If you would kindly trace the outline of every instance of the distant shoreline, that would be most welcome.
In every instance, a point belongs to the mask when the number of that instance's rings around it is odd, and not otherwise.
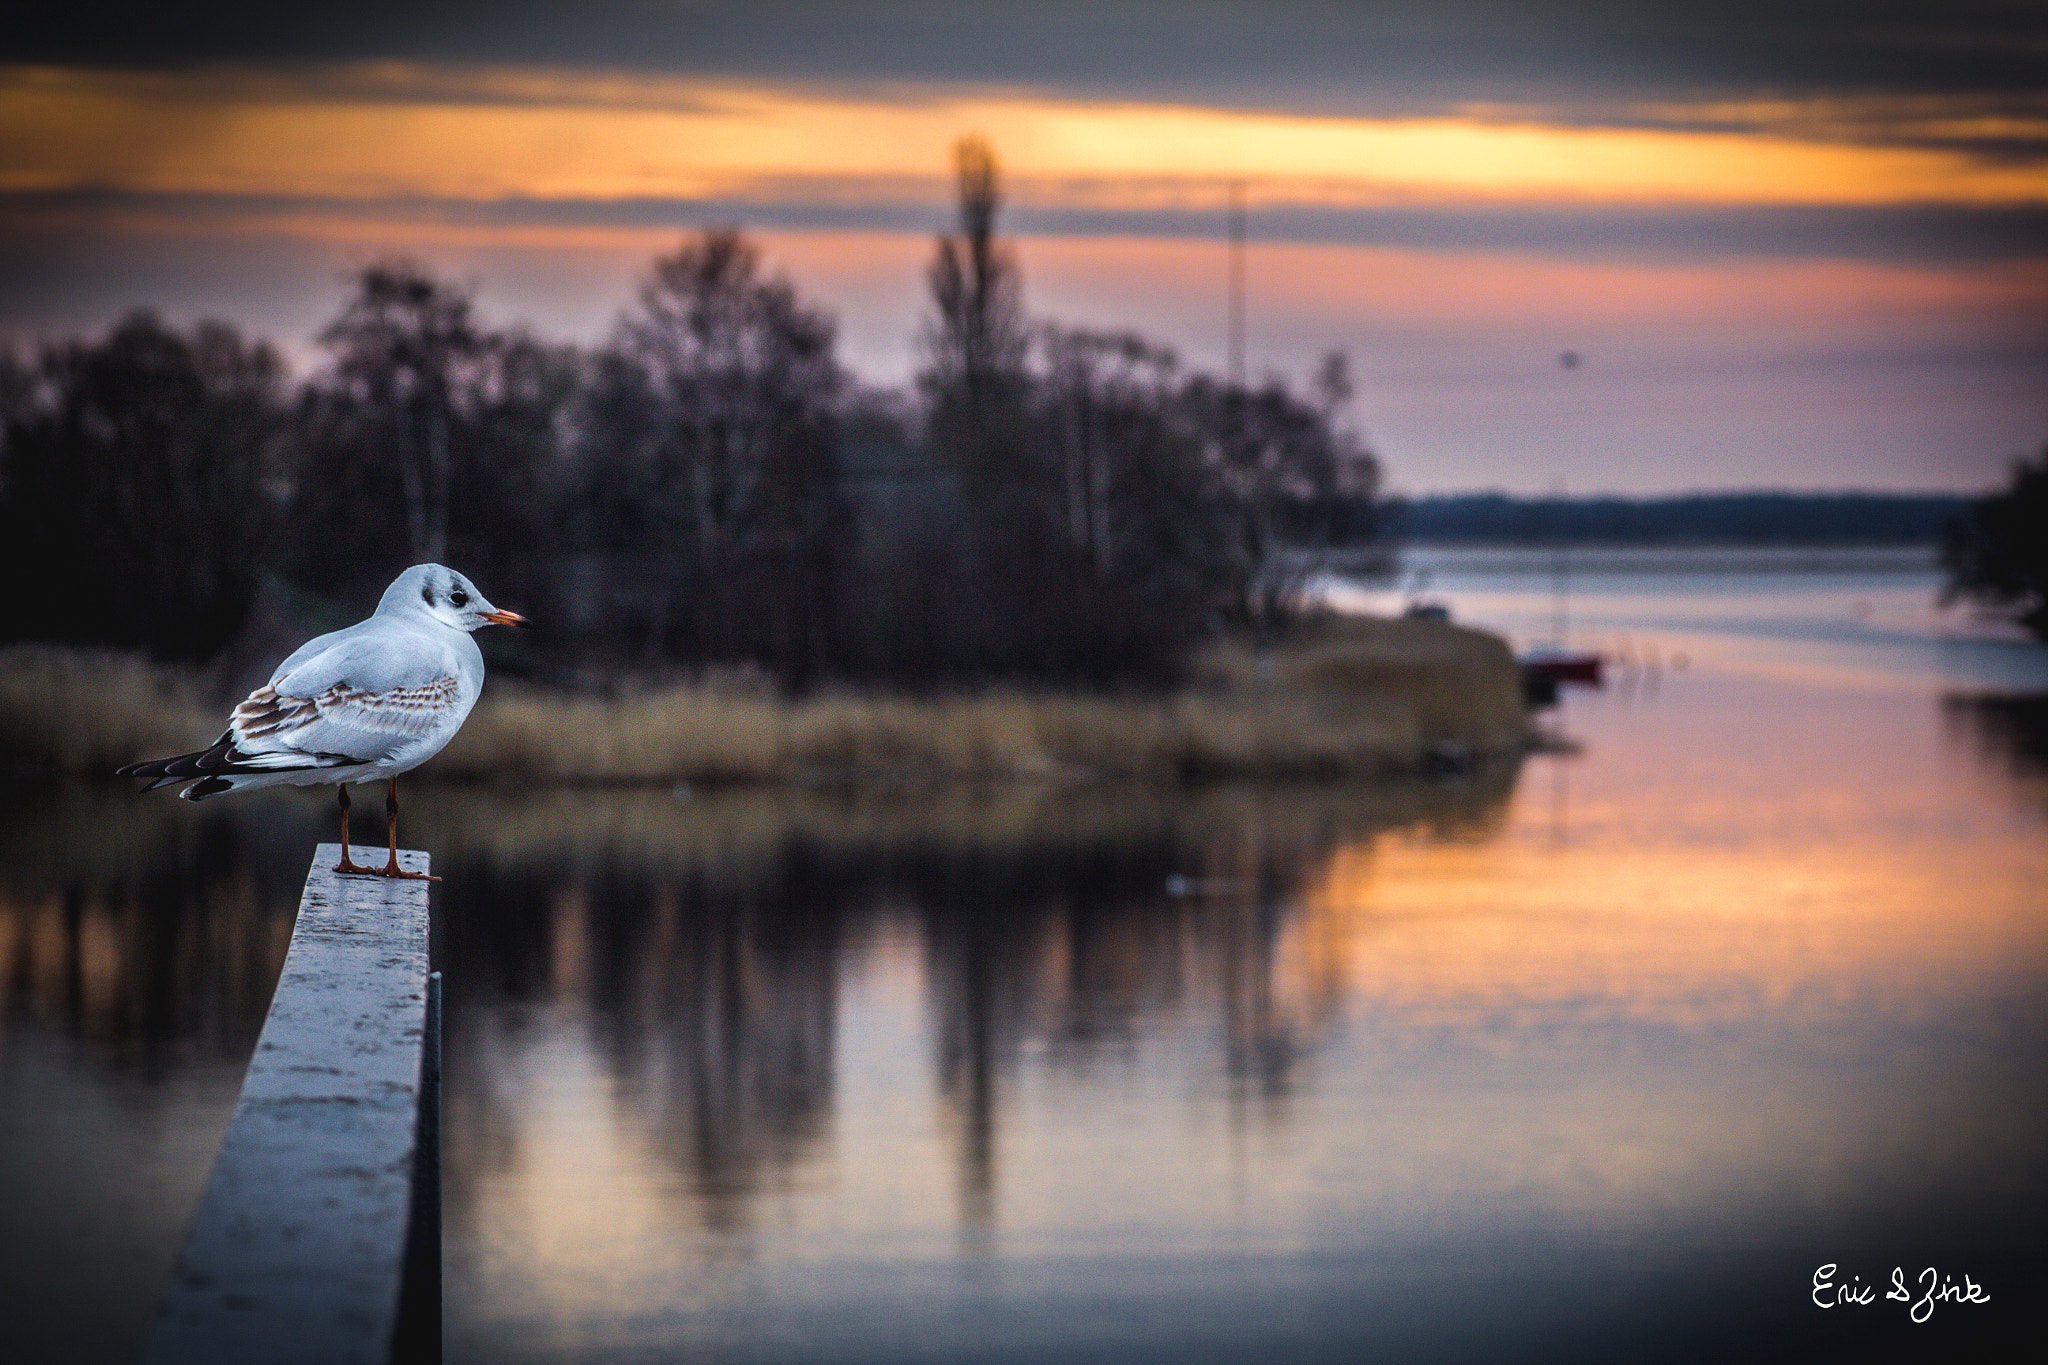
[[[1723,574],[1732,572],[1805,573],[1847,572],[1912,575],[1940,575],[1939,547],[1928,545],[1661,544],[1644,546],[1587,542],[1543,543],[1503,542],[1413,542],[1398,546],[1388,558],[1399,571],[1414,569],[1417,558],[1433,558],[1439,568],[1470,572],[1547,572],[1561,551],[1569,552],[1569,568],[1576,574],[1626,573]],[[1342,575],[1352,571],[1339,556],[1331,564],[1331,570]],[[1361,576],[1371,577],[1375,566],[1366,565]]]
[[[1923,493],[1738,491],[1635,498],[1610,495],[1546,497],[1487,492],[1421,495],[1390,500],[1383,521],[1384,534],[1394,542],[1439,546],[1482,545],[1602,545],[1614,547],[1821,547],[1938,546],[1949,522],[1964,512],[1974,499],[1967,494]]]

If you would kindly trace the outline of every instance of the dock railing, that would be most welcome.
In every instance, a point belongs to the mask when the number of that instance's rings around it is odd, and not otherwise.
[[[340,845],[324,844],[316,851],[282,973],[230,1126],[148,1340],[144,1365],[365,1365],[438,1360],[440,1344],[439,977],[428,973],[428,882],[336,875]],[[426,872],[426,854],[401,850],[401,867]]]

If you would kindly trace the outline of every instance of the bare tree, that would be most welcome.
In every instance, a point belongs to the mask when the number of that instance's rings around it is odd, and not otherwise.
[[[275,492],[284,419],[283,367],[274,351],[212,321],[180,333],[142,311],[128,316],[99,343],[71,342],[45,347],[34,364],[10,363],[0,374],[0,573],[36,588],[16,595],[0,638],[87,641],[146,648],[168,657],[205,658],[239,629],[248,611],[277,511]]]
[[[1967,599],[1992,610],[2009,614],[2038,638],[2048,641],[2048,446],[2032,460],[2014,460],[2007,486],[1976,500],[1945,529],[1941,558],[1948,575],[1943,601]]]
[[[585,364],[574,349],[479,321],[468,290],[434,276],[416,262],[395,259],[359,271],[353,293],[322,337],[332,361],[303,391],[295,431],[296,452],[290,535],[283,546],[285,573],[306,587],[352,595],[380,588],[397,566],[429,559],[460,564],[495,592],[547,615],[553,605],[541,592],[552,576],[538,549],[562,517],[564,440]]]
[[[996,221],[1001,203],[999,168],[991,146],[979,135],[961,138],[953,148],[959,223],[957,234],[940,237],[928,278],[937,315],[926,331],[933,380],[942,386],[960,385],[970,403],[985,401],[991,388],[1023,369],[1027,342],[1021,298],[1021,276],[1012,250],[996,240]]]
[[[1141,523],[1153,516],[1191,513],[1172,496],[1159,477],[1162,456],[1169,464],[1179,456],[1190,474],[1196,469],[1192,448],[1177,431],[1177,362],[1172,352],[1130,332],[1102,332],[1053,326],[1044,330],[1045,375],[1041,387],[1044,438],[1056,468],[1061,523],[1067,542],[1093,577],[1106,580],[1134,545]]]
[[[1314,398],[1304,401],[1280,378],[1270,378],[1257,388],[1237,388],[1203,377],[1190,383],[1186,395],[1192,419],[1201,428],[1220,496],[1231,557],[1235,612],[1262,633],[1269,633],[1299,605],[1304,586],[1324,564],[1325,552],[1335,543],[1367,534],[1379,477],[1377,459],[1342,418],[1351,396],[1348,365],[1340,352],[1325,357],[1312,386]]]
[[[381,447],[402,488],[409,555],[416,561],[439,561],[447,556],[449,509],[454,466],[452,427],[459,419],[458,409],[476,389],[489,346],[473,320],[470,294],[431,276],[417,263],[400,259],[369,265],[356,278],[357,293],[320,338],[334,354],[330,383],[355,409],[363,438]]]
[[[656,262],[634,308],[621,318],[611,345],[599,358],[586,420],[587,475],[602,500],[638,503],[616,526],[633,532],[624,540],[599,532],[618,551],[638,553],[660,600],[650,604],[659,626],[644,644],[648,656],[763,657],[783,669],[786,680],[815,668],[820,657],[830,540],[840,520],[835,407],[845,379],[834,354],[835,326],[829,315],[804,303],[786,278],[763,276],[759,250],[734,228],[708,231]]]
[[[834,355],[835,326],[828,315],[802,304],[788,280],[762,278],[758,249],[735,229],[710,230],[655,263],[634,310],[621,319],[612,351],[635,371],[653,405],[646,457],[684,523],[679,529],[700,552],[715,554],[753,537],[787,532],[805,515],[824,469],[832,407],[844,380]]]

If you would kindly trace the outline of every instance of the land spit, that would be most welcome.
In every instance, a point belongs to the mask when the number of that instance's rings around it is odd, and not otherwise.
[[[1438,621],[1326,615],[1297,624],[1269,651],[1237,638],[1212,643],[1195,658],[1187,684],[1171,691],[1112,694],[1011,690],[925,696],[828,689],[790,700],[762,679],[741,677],[665,683],[627,680],[603,696],[561,692],[495,676],[459,737],[421,774],[442,779],[574,783],[717,783],[917,778],[1363,778],[1508,758],[1525,751],[1531,734],[1515,660],[1499,637]],[[47,646],[16,646],[0,652],[0,749],[19,763],[83,774],[205,742],[219,732],[222,710],[207,704],[203,677],[125,656]]]

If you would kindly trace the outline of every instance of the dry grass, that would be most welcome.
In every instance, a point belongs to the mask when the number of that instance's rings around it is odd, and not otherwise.
[[[1438,622],[1331,618],[1301,626],[1263,665],[1245,644],[1218,643],[1198,661],[1195,684],[1169,695],[1116,697],[1000,692],[926,699],[840,692],[788,703],[764,688],[715,683],[642,688],[611,698],[566,696],[497,679],[459,736],[427,771],[446,778],[559,782],[722,782],[1082,776],[1171,780],[1192,777],[1331,777],[1411,770],[1448,751],[1481,758],[1520,751],[1528,731],[1513,658],[1496,638]],[[118,656],[22,647],[0,653],[0,745],[20,757],[72,771],[103,771],[125,761],[195,746],[211,737],[220,718],[197,705],[195,680]]]
[[[1143,778],[1340,776],[1412,769],[1449,748],[1479,757],[1520,751],[1529,733],[1515,666],[1506,646],[1494,637],[1440,623],[1349,618],[1309,623],[1280,648],[1266,670],[1243,644],[1216,645],[1198,663],[1196,685],[1163,697],[1005,693],[914,700],[900,696],[832,693],[790,704],[764,692],[720,686],[674,686],[601,701],[496,685],[436,766],[443,775],[589,781],[750,781],[832,776],[1030,777],[1052,775]]]
[[[198,674],[113,651],[42,645],[17,645],[0,648],[0,756],[38,767],[76,773],[108,773],[123,763],[193,749],[219,735],[224,713],[201,703],[203,688]]]

